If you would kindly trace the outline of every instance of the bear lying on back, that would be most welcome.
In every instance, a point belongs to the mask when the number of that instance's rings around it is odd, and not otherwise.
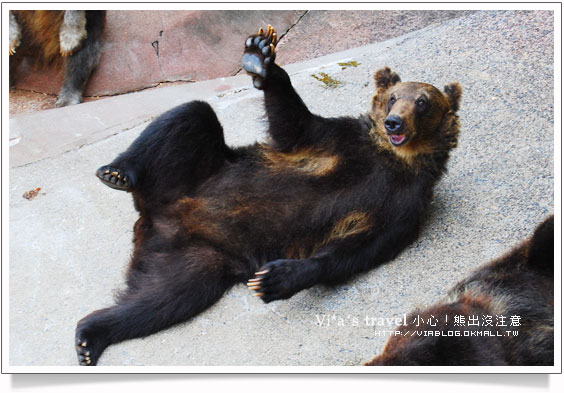
[[[468,366],[498,365],[549,366],[554,364],[554,217],[551,216],[538,226],[532,238],[527,240],[507,254],[482,267],[468,278],[459,283],[451,290],[447,299],[424,310],[417,310],[407,317],[408,324],[400,327],[388,341],[382,354],[366,364],[373,366],[383,365],[410,366],[420,365],[441,366],[461,365]]]
[[[457,83],[446,85],[444,92],[425,83],[401,83],[398,75],[386,67],[375,74],[377,92],[373,99],[370,113],[359,118],[325,118],[312,114],[292,87],[288,74],[275,63],[276,32],[270,27],[245,41],[243,67],[253,78],[254,87],[263,89],[270,142],[234,149],[226,146],[221,125],[210,106],[202,102],[191,102],[175,108],[156,119],[124,153],[97,171],[97,175],[107,186],[131,192],[140,216],[134,227],[134,251],[127,275],[127,289],[119,295],[116,305],[90,314],[77,323],[76,342],[80,364],[93,366],[106,346],[130,338],[146,336],[196,315],[212,305],[234,284],[249,280],[248,286],[266,302],[287,298],[318,283],[337,283],[391,259],[415,239],[432,197],[434,186],[444,172],[450,150],[456,146],[459,129],[457,114],[462,89]]]

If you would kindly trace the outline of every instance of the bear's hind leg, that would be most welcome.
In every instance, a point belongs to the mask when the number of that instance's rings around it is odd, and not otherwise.
[[[234,265],[229,257],[209,246],[193,246],[186,250],[171,252],[165,256],[162,251],[142,256],[133,262],[128,277],[128,289],[119,297],[116,305],[93,312],[79,321],[76,329],[75,344],[80,365],[94,366],[104,350],[110,345],[129,339],[147,336],[169,327],[177,323],[185,321],[203,311],[216,302],[223,294],[228,289],[240,279],[235,271],[229,267]]]
[[[105,23],[106,11],[69,11],[69,15],[86,17],[86,24],[87,34],[82,42],[82,46],[71,56],[68,59],[66,67],[63,87],[60,92],[56,103],[56,107],[62,107],[77,104],[82,102],[83,94],[92,72],[98,64],[102,50],[102,35]],[[60,51],[65,51],[62,47]]]
[[[223,129],[210,105],[201,101],[192,101],[176,107],[161,115],[147,126],[138,138],[131,144],[129,148],[109,164],[101,167],[96,171],[96,175],[106,186],[125,191],[133,191],[146,202],[159,201],[164,197],[174,200],[192,190],[220,169],[226,161],[234,159],[234,153],[225,143]]]

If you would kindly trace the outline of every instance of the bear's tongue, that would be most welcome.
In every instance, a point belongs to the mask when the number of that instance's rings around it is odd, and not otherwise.
[[[405,139],[406,138],[405,134],[397,135],[398,134],[394,134],[390,135],[391,142],[393,143],[397,145],[397,144],[401,144]]]

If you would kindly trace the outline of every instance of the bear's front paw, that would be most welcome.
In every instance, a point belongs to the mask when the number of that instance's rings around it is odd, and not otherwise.
[[[249,280],[247,284],[250,289],[256,292],[254,296],[259,296],[266,303],[276,300],[285,299],[289,298],[304,288],[301,284],[303,279],[300,269],[300,264],[308,262],[301,260],[278,260],[268,263],[262,267],[261,271],[255,273],[255,278]]]
[[[268,69],[269,65],[273,64],[275,59],[275,47],[277,43],[277,34],[272,26],[268,25],[266,32],[260,27],[258,34],[251,36],[246,40],[244,54],[242,60],[242,68],[253,77],[253,83],[256,88],[262,89],[264,80],[267,76]]]

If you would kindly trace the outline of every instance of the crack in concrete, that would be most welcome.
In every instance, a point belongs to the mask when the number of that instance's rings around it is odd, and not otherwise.
[[[176,83],[180,82],[187,83],[193,83],[198,82],[194,80],[180,79],[176,79],[174,80],[164,80],[152,83],[150,86],[142,87],[135,90],[131,90],[121,93],[123,92],[112,94],[105,94],[93,96],[84,96],[92,99],[92,97],[99,98],[119,96],[121,95],[139,92],[150,89],[156,88],[160,85]]]
[[[297,24],[301,22],[301,21],[309,12],[309,10],[307,10],[300,16],[299,16],[295,23],[291,24],[289,28],[279,37],[279,41],[280,40],[290,32]]]

